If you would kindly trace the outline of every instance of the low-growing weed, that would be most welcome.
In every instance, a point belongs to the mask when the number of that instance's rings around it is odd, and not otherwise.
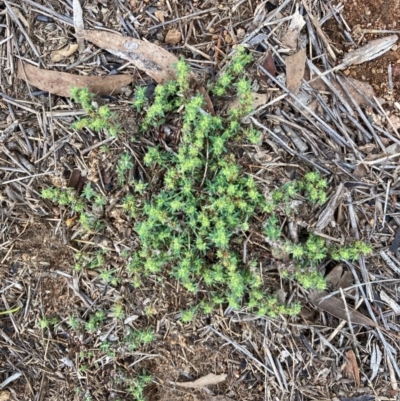
[[[323,260],[330,258],[337,261],[344,260],[356,260],[362,254],[367,255],[372,252],[371,246],[361,241],[356,241],[352,244],[345,246],[331,246],[326,243],[325,239],[309,232],[308,238],[302,243],[292,243],[283,239],[283,234],[279,222],[278,214],[282,214],[293,219],[297,214],[296,207],[292,207],[291,203],[297,195],[302,195],[309,202],[314,205],[323,205],[326,201],[328,183],[326,179],[322,178],[318,172],[308,172],[303,179],[289,182],[271,193],[270,200],[267,206],[267,210],[270,215],[266,222],[264,232],[271,245],[282,249],[290,256],[291,262],[281,267],[280,273],[282,277],[296,280],[306,289],[316,289],[320,291],[326,289],[326,282],[322,274],[317,269]]]
[[[282,277],[296,280],[306,289],[315,288],[321,290],[325,289],[325,280],[317,270],[319,264],[328,257],[336,260],[357,258],[360,253],[370,253],[369,247],[361,242],[345,247],[329,247],[323,238],[310,234],[304,243],[294,244],[283,240],[280,216],[294,214],[290,204],[299,194],[314,205],[323,205],[327,198],[327,181],[317,172],[309,172],[301,179],[289,182],[272,192],[268,200],[261,194],[253,178],[244,173],[230,147],[234,141],[257,143],[262,135],[252,126],[242,127],[241,118],[249,113],[252,107],[251,86],[245,75],[245,67],[253,58],[243,47],[239,47],[231,62],[211,90],[217,97],[235,91],[240,103],[226,115],[213,116],[205,111],[205,101],[203,95],[189,91],[189,66],[181,59],[176,66],[177,80],[156,87],[153,101],[149,104],[144,87],[137,87],[132,105],[138,115],[142,132],[163,125],[171,114],[178,113],[180,117],[181,141],[178,149],[173,152],[155,146],[148,149],[142,160],[149,172],[164,177],[161,185],[154,189],[141,181],[127,182],[127,173],[133,168],[133,157],[127,152],[121,155],[115,168],[119,185],[129,185],[130,190],[121,200],[121,206],[129,219],[133,219],[133,227],[140,241],[140,248],[128,256],[126,267],[134,286],[140,286],[144,276],[166,274],[179,281],[189,294],[196,294],[201,290],[206,295],[199,305],[194,305],[180,313],[183,322],[190,322],[199,310],[209,314],[220,303],[236,309],[246,306],[259,315],[297,314],[300,305],[281,305],[266,291],[259,271],[241,262],[240,253],[236,250],[242,239],[242,233],[249,230],[255,215],[266,216],[264,232],[267,241],[277,244],[292,260],[280,272]],[[79,215],[79,223],[87,231],[100,230],[102,225],[90,210],[89,202],[105,205],[107,200],[88,183],[79,196],[71,189],[46,188],[42,192],[42,197],[64,206],[68,206]],[[73,89],[72,98],[83,106],[89,115],[77,128],[100,126],[109,130],[116,117],[103,107],[97,108],[94,104],[92,95],[84,89]],[[105,284],[116,285],[118,280],[113,271],[108,268],[99,270],[99,277]],[[86,266],[97,269],[104,265],[104,256],[98,255]],[[79,261],[73,268],[79,272],[83,267]],[[100,124],[99,119],[108,120],[107,124]],[[114,317],[123,315],[114,310]],[[95,320],[89,326],[97,326]]]
[[[277,248],[287,255],[279,263],[280,278],[297,281],[305,290],[311,289],[324,290],[327,282],[317,268],[326,260],[355,260],[362,254],[371,254],[371,247],[360,240],[345,246],[332,246],[322,237],[310,232],[300,241],[292,244],[285,234],[285,222],[297,216],[296,202],[308,203],[315,208],[323,206],[327,201],[328,183],[317,171],[308,172],[300,179],[289,181],[266,196],[262,193],[253,177],[247,174],[239,163],[232,144],[260,144],[262,134],[250,125],[243,127],[242,118],[252,111],[251,82],[245,77],[246,66],[253,58],[243,47],[239,47],[231,62],[210,90],[216,97],[228,94],[238,96],[238,106],[224,115],[211,115],[207,110],[204,95],[191,91],[188,65],[181,59],[176,66],[176,80],[156,87],[153,100],[149,101],[144,87],[137,87],[132,105],[142,132],[148,135],[173,117],[180,136],[180,143],[172,149],[166,146],[149,146],[139,163],[147,167],[146,175],[158,178],[150,181],[130,180],[136,156],[127,151],[119,156],[115,166],[115,173],[121,195],[117,206],[134,231],[140,245],[132,251],[124,245],[119,255],[125,266],[124,274],[130,278],[133,287],[140,287],[147,275],[158,280],[175,280],[186,290],[188,299],[197,299],[196,303],[189,303],[179,312],[182,323],[190,323],[200,314],[210,314],[218,308],[245,309],[261,316],[297,315],[302,307],[298,303],[282,304],[273,294],[276,289],[267,287],[257,259],[244,263],[242,253],[245,234],[260,227],[260,222],[264,222],[260,235],[271,247],[271,255]],[[68,211],[83,235],[100,233],[107,224],[94,211],[107,205],[108,199],[98,191],[95,183],[87,182],[80,194],[70,188],[43,188],[41,196]],[[103,130],[115,137],[119,130],[115,116],[107,106],[97,106],[92,95],[85,89],[74,88],[70,96],[82,106],[89,116],[73,124],[76,129]],[[80,252],[75,254],[74,274],[80,275],[86,269],[94,269],[99,273],[95,281],[106,286],[118,286],[122,275],[120,270],[107,262],[109,256],[105,250],[98,248],[90,253]],[[93,336],[101,330],[108,317],[112,318],[115,324],[123,324],[127,310],[122,301],[118,300],[110,306],[108,314],[99,309],[83,319],[71,315],[67,322],[70,330],[84,330]],[[116,345],[104,340],[98,342],[100,351],[110,359],[123,350],[132,352],[154,340],[156,335],[150,328],[133,330],[124,326],[124,338]],[[128,392],[137,400],[144,400],[143,388],[152,379],[145,374],[133,380],[127,379]],[[145,308],[145,315],[150,319],[155,308]],[[39,325],[45,329],[50,325],[44,322]]]
[[[88,115],[88,117],[79,120],[73,124],[73,129],[80,130],[86,128],[91,129],[96,132],[104,130],[110,137],[117,137],[120,130],[119,126],[116,122],[116,116],[107,105],[98,106],[94,99],[94,94],[90,93],[87,88],[81,88],[73,87],[71,90],[71,99],[80,104]]]

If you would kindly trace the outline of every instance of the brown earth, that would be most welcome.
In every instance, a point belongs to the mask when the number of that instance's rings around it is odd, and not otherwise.
[[[367,44],[369,41],[391,35],[396,33],[400,34],[400,0],[349,0],[344,2],[344,18],[351,30],[351,34],[357,47]],[[393,96],[395,100],[399,98],[400,88],[400,43],[398,42],[390,51],[374,60],[363,64],[350,67],[343,73],[361,81],[365,81],[372,85],[377,95],[383,97],[390,95],[388,92],[388,66],[391,65],[393,72],[393,85],[394,87]],[[332,18],[327,23],[325,27],[325,31],[335,47],[344,53],[352,50],[355,46],[346,45],[346,41],[342,32],[343,24],[338,28],[337,22]],[[381,31],[380,33],[368,33],[372,30]]]

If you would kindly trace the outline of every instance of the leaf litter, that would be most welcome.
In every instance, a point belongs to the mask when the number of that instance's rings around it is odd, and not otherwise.
[[[148,42],[111,33],[104,35],[104,32],[96,30],[82,30],[77,32],[77,36],[89,41],[99,47],[106,50],[110,53],[129,61],[152,78],[158,83],[165,83],[176,78],[174,67],[178,60],[174,55],[158,46]]]
[[[92,92],[99,95],[107,95],[120,93],[122,89],[132,82],[133,77],[127,74],[96,76],[83,76],[62,72],[42,69],[25,62],[19,62],[17,73],[19,78],[26,81],[31,85],[44,91],[60,96],[69,97],[71,88],[75,86],[82,88],[86,87]]]
[[[180,387],[187,388],[201,388],[209,386],[218,384],[224,382],[227,378],[227,374],[217,375],[210,373],[198,379],[192,382],[174,382],[173,384]]]

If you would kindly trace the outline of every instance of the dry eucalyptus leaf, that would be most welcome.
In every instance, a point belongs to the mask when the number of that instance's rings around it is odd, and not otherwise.
[[[164,21],[165,23],[164,12],[160,10],[156,10],[158,11],[154,11],[156,12],[154,13],[156,18],[163,23]]]
[[[274,77],[276,73],[276,68],[274,59],[271,52],[267,50],[267,52],[263,58],[260,63],[260,67],[263,67],[268,73]],[[258,73],[260,73],[260,77],[261,81],[267,84],[269,77],[262,70]]]
[[[369,83],[360,81],[353,78],[349,77],[344,80],[340,80],[344,86],[346,90],[343,94],[342,88],[338,84],[334,84],[335,88],[341,92],[345,97],[348,102],[350,102],[350,100],[346,93],[349,93],[355,101],[360,107],[364,107],[369,105],[368,100],[373,101],[375,94],[373,87]],[[359,91],[362,93],[360,95]],[[356,87],[357,89],[353,88]]]
[[[261,25],[264,21],[267,15],[266,3],[268,3],[265,1],[263,2],[257,6],[254,12],[254,16],[252,21],[249,25],[248,30],[248,32],[251,32],[260,27]]]
[[[345,371],[347,375],[355,380],[358,387],[360,384],[360,374],[358,365],[356,357],[353,350],[350,350],[345,353],[346,357],[348,360],[346,363],[345,367]]]
[[[132,76],[127,74],[99,76],[81,76],[62,72],[40,69],[28,63],[19,61],[18,65],[17,76],[37,88],[59,96],[70,97],[70,90],[73,86],[82,88],[87,87],[89,91],[99,95],[120,93],[121,88],[126,86],[132,82]]]
[[[353,174],[355,177],[362,178],[368,175],[369,173],[369,168],[364,164],[360,163],[360,165],[359,163],[353,173]]]
[[[370,362],[371,374],[370,378],[368,379],[371,381],[376,377],[379,371],[382,360],[382,353],[378,344],[374,343],[376,344],[373,344]]]
[[[214,106],[208,93],[205,89],[204,87],[200,86],[198,89],[199,91],[203,96],[205,100],[207,109],[209,113],[213,116],[215,116],[215,113]]]
[[[165,43],[172,45],[174,45],[178,44],[181,40],[181,34],[179,30],[175,29],[172,29],[168,31],[165,38]]]
[[[392,35],[387,37],[377,39],[371,41],[367,44],[358,49],[349,52],[344,56],[341,65],[340,63],[341,68],[347,67],[347,66],[360,64],[374,59],[389,51],[392,46],[396,43],[398,39],[398,35]]]
[[[395,312],[396,316],[400,314],[400,305],[394,300],[383,290],[380,291],[380,296],[383,302],[387,303],[391,309]]]
[[[296,49],[297,45],[297,41],[301,30],[305,24],[306,23],[302,15],[297,11],[293,15],[293,17],[290,24],[285,33],[282,40],[282,44],[286,47],[290,48],[291,49]]]
[[[216,375],[212,373],[209,374],[198,379],[192,382],[186,382],[182,383],[178,382],[174,382],[172,383],[180,387],[187,388],[200,388],[218,384],[226,380],[227,376],[226,374]]]
[[[341,277],[338,283],[338,288],[347,288],[353,285],[354,283],[354,277],[352,273],[350,271],[346,270]],[[353,295],[359,290],[356,288],[352,289],[349,292],[350,295]]]
[[[286,78],[287,88],[295,94],[297,94],[300,88],[304,76],[306,61],[306,49],[302,49],[291,56],[287,56],[285,60],[286,68]]]
[[[95,30],[84,30],[77,32],[77,36],[89,41],[99,47],[119,57],[129,61],[152,78],[158,83],[165,83],[176,78],[174,66],[178,61],[175,56],[157,45],[147,42],[129,37],[125,37],[120,35],[108,32],[106,35],[103,31]]]
[[[384,329],[379,326],[372,320],[359,312],[348,306],[347,308],[348,314],[346,311],[346,307],[342,299],[337,298],[333,296],[326,298],[325,297],[329,295],[327,292],[318,292],[314,290],[310,291],[309,299],[312,304],[318,308],[342,320],[348,321],[350,317],[351,323],[359,325],[372,327],[374,328],[379,327],[382,329]]]
[[[327,284],[329,284],[332,289],[335,290],[342,288],[344,289],[349,287],[354,284],[354,278],[351,272],[345,270],[341,264],[334,267],[325,277]],[[353,295],[358,289],[354,288],[345,292],[345,296],[349,295]]]
[[[325,277],[325,279],[327,283],[328,284],[337,289],[339,281],[343,273],[343,267],[341,264],[337,264]]]
[[[69,44],[63,48],[52,52],[51,57],[52,62],[59,62],[65,58],[70,56],[74,53],[75,53],[78,48],[78,44]]]

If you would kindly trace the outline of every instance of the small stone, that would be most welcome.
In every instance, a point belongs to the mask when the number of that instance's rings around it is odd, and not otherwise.
[[[346,76],[350,75],[350,71],[351,70],[347,69],[343,72],[345,76]]]
[[[396,51],[398,48],[397,44],[396,46],[395,44],[393,47],[392,45],[391,51]]]
[[[165,43],[173,45],[175,45],[180,42],[181,38],[181,34],[179,30],[175,29],[172,29],[168,31],[165,38]]]
[[[242,28],[240,28],[238,29],[236,34],[238,39],[240,39],[240,40],[244,38],[245,34],[245,30]]]
[[[216,30],[212,27],[210,27],[209,30],[210,33],[212,33]]]
[[[227,33],[224,37],[226,43],[231,44],[233,42],[232,37],[228,34]]]

